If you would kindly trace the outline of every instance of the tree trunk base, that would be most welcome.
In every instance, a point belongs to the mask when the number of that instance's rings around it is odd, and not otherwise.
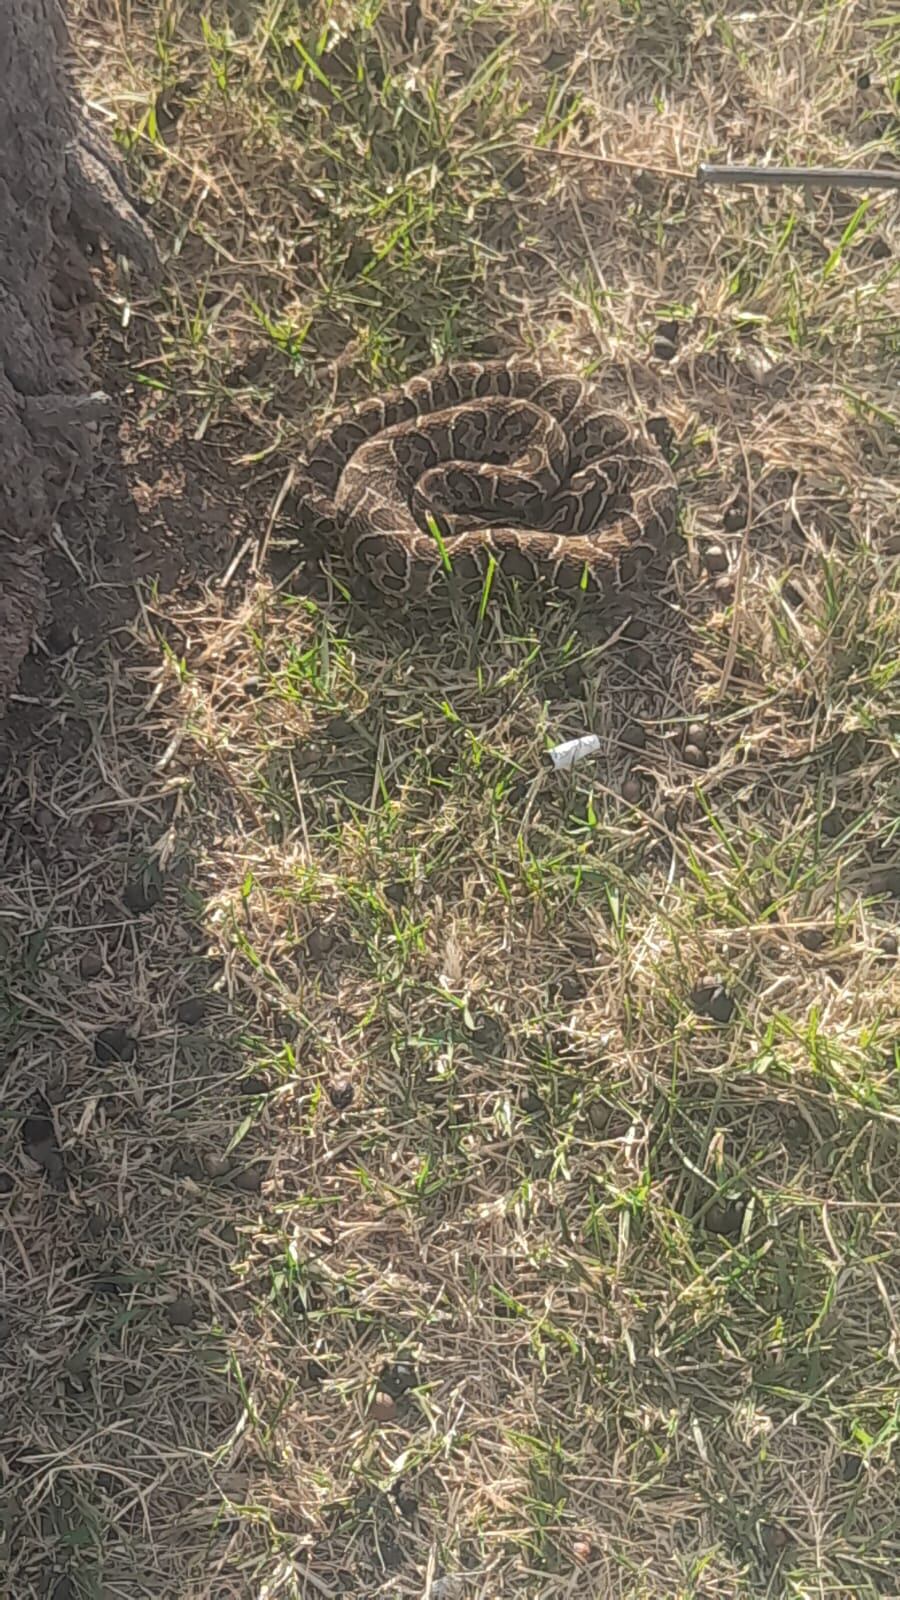
[[[82,245],[104,241],[151,277],[160,269],[154,242],[129,198],[115,154],[72,103],[65,67],[66,29],[57,0],[17,0],[13,8],[0,7],[0,79],[5,89],[0,105],[0,713],[47,605],[42,561],[56,510],[71,484],[89,475],[97,421],[110,409],[106,396],[93,392],[80,329],[61,309],[91,294],[91,277]]]

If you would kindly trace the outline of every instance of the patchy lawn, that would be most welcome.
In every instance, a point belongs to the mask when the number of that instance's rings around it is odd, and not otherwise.
[[[401,1600],[897,1595],[900,1260],[898,361],[898,210],[891,195],[703,190],[691,178],[699,159],[897,165],[898,30],[877,2],[747,8],[663,0],[358,5],[76,0],[73,40],[90,111],[120,139],[167,261],[151,287],[106,264],[96,366],[124,411],[109,480],[64,518],[54,568],[61,620],[29,662],[13,712],[0,803],[0,1040],[4,1059],[0,1149],[0,1545],[13,1597]],[[528,350],[593,376],[665,443],[681,486],[681,537],[668,582],[621,622],[499,590],[475,624],[441,607],[416,619],[368,605],[292,524],[291,466],[305,433],[332,409],[447,357]],[[597,760],[554,774],[547,746],[590,729],[603,741]]]

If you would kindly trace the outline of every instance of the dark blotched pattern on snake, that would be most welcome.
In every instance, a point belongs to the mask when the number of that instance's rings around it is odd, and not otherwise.
[[[675,482],[666,461],[635,425],[603,407],[598,389],[576,377],[549,373],[528,360],[452,363],[412,379],[402,387],[341,413],[312,442],[299,464],[298,499],[302,523],[328,545],[342,544],[351,564],[394,601],[427,595],[445,578],[477,591],[483,584],[491,557],[506,574],[564,591],[599,588],[604,593],[631,582],[639,569],[659,557],[676,522]]]

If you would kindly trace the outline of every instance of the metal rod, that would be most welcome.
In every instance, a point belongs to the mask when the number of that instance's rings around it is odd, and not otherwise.
[[[850,189],[880,188],[900,191],[900,170],[866,169],[767,167],[700,164],[697,170],[697,180],[702,183],[717,185],[760,185],[769,187],[798,186],[809,188],[832,187]]]

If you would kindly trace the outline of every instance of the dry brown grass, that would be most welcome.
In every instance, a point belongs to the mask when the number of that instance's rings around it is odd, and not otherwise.
[[[897,1595],[898,1132],[897,831],[897,202],[887,197],[701,192],[689,178],[698,160],[896,161],[896,35],[877,4],[767,8],[675,4],[383,6],[221,5],[80,1],[74,37],[89,102],[123,137],[168,259],[166,281],[143,298],[121,273],[107,284],[108,370],[126,389],[123,444],[139,509],[188,541],[192,570],[173,593],[142,584],[137,620],[98,655],[73,646],[55,668],[40,724],[19,740],[2,796],[3,1053],[0,1508],[10,1596],[420,1597],[424,1600]],[[478,628],[373,615],[296,550],[289,521],[291,451],[316,416],[445,355],[524,346],[601,373],[619,402],[672,425],[685,535],[668,587],[612,642],[594,620],[501,597]],[[603,758],[563,780],[546,770],[546,745],[589,727],[603,737]],[[731,999],[728,1020],[712,1021],[695,993],[711,977]],[[97,1033],[124,1026],[137,1053],[97,1060]],[[685,728],[700,721],[706,767],[684,761]],[[677,322],[674,360],[653,349],[664,320]],[[203,536],[217,522],[231,533],[216,566]],[[88,543],[83,568],[108,582],[111,562]]]

